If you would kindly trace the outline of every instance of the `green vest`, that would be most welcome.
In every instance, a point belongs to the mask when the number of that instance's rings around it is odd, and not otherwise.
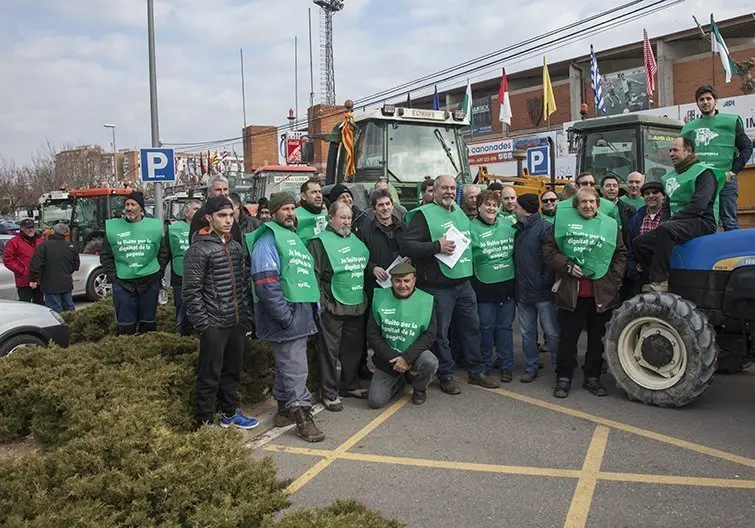
[[[515,224],[517,222],[517,218],[515,213],[502,212],[502,209],[498,214],[499,217],[511,223],[511,225]]]
[[[297,234],[303,243],[305,247],[310,240],[325,230],[327,223],[327,213],[324,211],[318,214],[314,214],[302,206],[296,208],[297,226]]]
[[[116,275],[119,279],[128,280],[144,277],[157,273],[160,269],[157,258],[163,234],[163,225],[160,220],[152,218],[144,218],[138,222],[129,222],[123,218],[116,218],[105,221],[105,233],[113,253],[115,264]]]
[[[394,349],[400,354],[404,352],[423,334],[427,331],[431,320],[434,298],[429,294],[417,288],[408,299],[399,299],[395,297],[391,288],[375,290],[372,305],[372,313],[384,339]]]
[[[508,219],[499,217],[494,225],[489,225],[477,218],[471,222],[470,227],[471,234],[474,276],[481,282],[487,284],[492,284],[506,281],[514,278],[515,268],[513,257],[515,229]]]
[[[458,205],[454,205],[453,211],[449,211],[434,203],[423,206],[416,210],[424,215],[428,226],[432,242],[436,241],[443,237],[449,228],[453,225],[466,236],[470,237],[470,221]],[[470,277],[473,272],[472,251],[470,245],[466,250],[453,268],[448,267],[445,263],[438,261],[439,267],[443,274],[450,279],[461,279]]]
[[[716,177],[718,183],[715,201],[713,209],[716,221],[718,221],[719,211],[718,203],[720,191],[725,183],[725,173],[712,167],[707,164],[698,162],[694,164],[680,175],[673,170],[663,176],[662,181],[670,208],[670,212],[672,216],[683,209],[690,203],[695,191],[696,181],[699,175],[708,169],[712,169]]]
[[[731,170],[734,158],[739,154],[735,145],[736,125],[741,123],[741,117],[735,114],[719,113],[711,117],[702,117],[689,122],[683,128],[681,134],[694,142],[695,146],[695,153],[701,162],[706,163],[725,172]]]
[[[347,306],[355,306],[364,302],[364,272],[369,259],[369,251],[362,241],[353,234],[347,237],[343,237],[331,231],[327,230],[316,236],[322,243],[333,271],[331,282],[331,290],[336,301]]]
[[[618,206],[609,200],[601,197],[599,200],[599,211],[604,214],[614,219],[619,227],[622,227],[622,224]],[[559,202],[557,206],[557,211],[564,207],[570,208],[576,210],[573,206],[573,198],[569,198]]]
[[[564,255],[581,268],[583,275],[586,279],[596,280],[602,278],[609,269],[616,246],[617,231],[618,227],[616,221],[599,211],[597,215],[590,219],[584,219],[576,208],[566,207],[557,209],[554,227],[554,236],[557,246]]]
[[[183,276],[183,266],[185,254],[190,244],[189,239],[190,225],[185,221],[176,221],[169,226],[168,231],[168,237],[171,253],[171,269],[177,276]]]
[[[552,224],[555,222],[555,215],[552,216],[541,213],[541,218],[542,218],[546,221]]]
[[[628,195],[624,195],[618,199],[634,207],[636,211],[642,207],[646,205],[643,196],[633,198]]]
[[[314,260],[299,237],[293,231],[280,226],[272,220],[263,224],[253,232],[245,235],[245,242],[251,254],[258,239],[269,230],[273,232],[276,247],[280,260],[281,269],[279,275],[284,299],[291,303],[314,303],[320,301],[320,292],[314,270]],[[256,289],[252,288],[254,301],[258,303]]]

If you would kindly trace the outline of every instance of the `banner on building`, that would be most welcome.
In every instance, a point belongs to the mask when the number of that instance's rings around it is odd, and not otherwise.
[[[646,84],[646,73],[644,67],[639,67],[608,74],[602,75],[602,93],[605,104],[605,113],[601,110],[595,115],[614,115],[650,109],[650,99],[647,93]]]
[[[492,125],[491,102],[491,96],[476,98],[472,98],[472,106],[470,127],[466,127],[460,130],[462,135],[474,135],[491,133],[493,129]]]

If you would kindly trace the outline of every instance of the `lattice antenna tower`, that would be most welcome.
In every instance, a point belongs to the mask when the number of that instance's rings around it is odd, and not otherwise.
[[[321,95],[323,104],[334,105],[336,101],[335,82],[335,74],[333,52],[333,15],[344,8],[344,0],[313,0],[314,4],[320,7],[320,57],[321,61],[320,65]]]

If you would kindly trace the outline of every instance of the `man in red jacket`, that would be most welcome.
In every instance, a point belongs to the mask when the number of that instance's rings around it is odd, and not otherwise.
[[[41,289],[37,283],[34,288],[30,285],[29,275],[31,259],[37,246],[42,244],[43,238],[35,232],[33,219],[28,218],[19,222],[20,233],[7,242],[3,255],[3,265],[14,273],[19,301],[32,302],[39,304],[44,304],[44,297]]]

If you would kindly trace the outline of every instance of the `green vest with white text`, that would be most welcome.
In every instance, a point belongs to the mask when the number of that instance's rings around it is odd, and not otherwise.
[[[325,230],[327,223],[327,213],[324,211],[317,214],[312,213],[304,207],[299,206],[295,209],[297,220],[297,234],[304,244],[306,246],[310,240]]]
[[[418,208],[415,213],[423,213],[433,242],[443,238],[448,230],[452,225],[465,235],[470,238],[470,222],[459,206],[455,204],[451,212],[434,203],[430,203]],[[454,267],[450,268],[443,262],[438,262],[441,271],[448,279],[461,279],[470,277],[473,272],[472,250],[470,245],[464,252]]]
[[[725,183],[725,175],[724,171],[716,169],[708,164],[698,162],[694,164],[681,174],[679,174],[674,170],[669,171],[666,175],[663,176],[662,181],[672,216],[686,207],[691,201],[695,191],[697,178],[706,170],[711,169],[715,175],[718,184],[713,209],[714,215],[717,223],[719,214],[719,194]]]
[[[183,266],[185,254],[189,246],[189,239],[190,225],[185,221],[176,221],[169,226],[167,234],[171,252],[171,269],[177,276],[183,276]]]
[[[400,354],[404,352],[422,335],[427,331],[432,317],[434,298],[429,294],[416,288],[408,299],[397,299],[390,288],[375,291],[372,306],[372,313],[384,339],[390,346]]]
[[[160,220],[152,218],[143,218],[138,222],[130,222],[123,218],[116,218],[105,221],[105,233],[113,253],[117,278],[124,280],[130,280],[153,275],[161,270],[157,259],[162,239],[163,224]]]
[[[565,207],[557,209],[554,227],[554,237],[559,250],[569,259],[581,268],[584,278],[594,280],[602,278],[607,272],[610,266],[616,246],[616,240],[618,227],[616,221],[612,218],[599,211],[595,217],[587,219],[582,216],[576,208]]]
[[[741,124],[741,117],[735,114],[719,113],[710,117],[701,117],[689,122],[683,127],[681,135],[693,141],[695,145],[695,153],[701,163],[705,163],[725,172],[732,169],[734,158],[739,154],[735,144],[735,140],[737,124]]]
[[[477,218],[471,222],[470,227],[472,243],[473,267],[475,277],[484,284],[492,284],[506,281],[514,278],[515,270],[513,255],[514,245],[515,229],[508,218],[498,216],[494,225],[489,225]]]
[[[331,282],[331,290],[336,301],[347,306],[353,306],[361,304],[365,300],[364,285],[364,272],[369,259],[369,251],[362,241],[352,233],[347,237],[343,237],[331,231],[326,230],[315,237],[321,240],[333,271]]]

